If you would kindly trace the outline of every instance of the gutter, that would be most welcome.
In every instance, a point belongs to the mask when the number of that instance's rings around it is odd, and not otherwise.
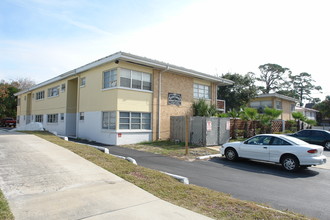
[[[160,140],[160,136],[161,120],[161,96],[162,80],[161,82],[162,77],[162,73],[167,72],[165,71],[169,71],[169,66],[167,66],[164,70],[160,71],[159,75],[158,90],[158,127],[157,132],[158,130],[157,140]]]

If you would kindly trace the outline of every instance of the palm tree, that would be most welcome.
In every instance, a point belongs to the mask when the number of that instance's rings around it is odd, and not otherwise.
[[[257,109],[253,108],[244,108],[242,112],[240,114],[240,118],[245,121],[244,130],[244,137],[246,138],[255,135],[255,125],[254,121],[257,119],[257,115],[258,115]],[[249,121],[251,121],[252,129],[252,134],[251,136],[251,131],[249,134]]]
[[[211,105],[209,106],[204,99],[201,99],[194,103],[193,102],[194,116],[204,116],[208,117],[216,115],[217,112],[216,107],[215,105]]]
[[[302,122],[306,121],[306,117],[302,114],[304,113],[298,112],[292,112],[292,115],[295,120],[297,124],[297,131],[301,130],[300,129],[300,124],[302,120]]]
[[[272,108],[267,107],[264,109],[264,113],[265,113],[263,118],[263,122],[266,126],[266,131],[272,133],[272,122],[279,117],[282,113],[282,112],[283,111]]]
[[[311,129],[311,126],[313,126],[317,125],[317,122],[314,120],[308,119],[307,118],[304,122],[308,124]]]

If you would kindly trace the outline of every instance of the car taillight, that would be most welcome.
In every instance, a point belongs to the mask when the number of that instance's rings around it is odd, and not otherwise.
[[[306,151],[309,153],[317,153],[319,151],[316,149],[312,149],[310,150]]]

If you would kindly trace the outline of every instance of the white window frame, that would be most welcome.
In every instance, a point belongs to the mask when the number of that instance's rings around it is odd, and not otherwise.
[[[47,114],[47,123],[58,123],[58,114]]]
[[[49,88],[48,91],[48,97],[55,97],[59,96],[59,86],[54,86],[56,87]]]
[[[60,116],[60,120],[63,121],[64,121],[64,113],[61,113]]]
[[[197,99],[211,99],[211,90],[210,86],[196,83],[194,83],[194,98]]]
[[[106,111],[102,112],[102,129],[113,130],[117,129],[116,128],[116,112],[114,111]]]
[[[150,73],[142,72],[134,70],[123,68],[121,68],[119,72],[120,84],[119,82],[120,87],[124,88],[128,88],[132,89],[148,91],[152,91],[152,76]],[[129,80],[129,86],[127,86],[123,85],[121,80],[124,79],[124,78]],[[125,72],[126,70],[129,76],[127,77],[123,77],[124,70]]]
[[[84,121],[85,116],[84,113],[85,112],[80,112],[79,115],[79,119],[80,121]]]
[[[86,85],[86,77],[82,77],[80,80],[80,87],[85,87]]]
[[[117,87],[117,72],[118,72],[116,68],[115,69],[111,69],[103,72],[103,78],[102,82],[103,82],[102,88],[105,89]],[[109,76],[107,76],[105,75],[109,74]]]
[[[44,90],[42,91],[36,92],[36,100],[43,100],[45,96],[45,91]]]
[[[35,115],[35,122],[38,122],[43,123],[43,115]]]
[[[123,112],[119,112],[119,129],[126,130],[151,130],[151,113],[141,112],[133,112],[121,111]],[[124,115],[125,113],[125,117]]]

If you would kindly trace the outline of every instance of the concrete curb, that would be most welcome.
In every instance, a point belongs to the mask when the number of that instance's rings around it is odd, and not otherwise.
[[[185,184],[189,184],[189,179],[186,177],[181,176],[165,172],[159,171],[174,178],[180,181],[180,182]]]
[[[212,154],[214,155],[209,155],[197,157],[196,159],[200,160],[209,159],[216,157],[220,157],[223,155],[219,154]]]

